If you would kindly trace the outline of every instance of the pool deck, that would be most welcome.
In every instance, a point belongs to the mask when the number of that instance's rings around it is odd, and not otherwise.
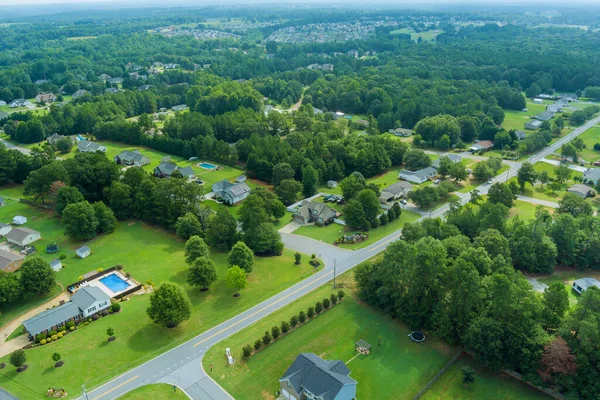
[[[89,282],[86,286],[94,286],[100,289],[112,298],[118,297],[122,293],[139,284],[132,278],[128,278],[119,271],[112,271],[107,274],[97,278]],[[111,275],[117,275],[121,279],[126,282],[129,286],[123,290],[116,292],[112,291],[109,287],[102,283],[101,280]]]

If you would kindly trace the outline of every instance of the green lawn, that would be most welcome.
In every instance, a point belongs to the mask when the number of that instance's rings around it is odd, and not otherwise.
[[[94,253],[86,259],[77,259],[73,251],[82,244],[64,236],[61,221],[51,213],[9,199],[5,207],[0,208],[0,222],[17,214],[28,216],[29,220],[26,226],[41,231],[43,239],[36,243],[39,255],[47,261],[57,256],[44,254],[45,244],[55,240],[60,246],[59,254],[64,253],[68,256],[63,262],[64,268],[57,273],[57,280],[65,285],[72,283],[87,272],[120,264],[141,283],[151,280],[156,284],[167,281],[178,283],[188,292],[193,305],[191,319],[172,330],[153,325],[145,313],[150,296],[133,296],[132,300],[124,304],[122,313],[104,318],[52,345],[27,350],[29,370],[24,374],[17,374],[12,367],[0,371],[0,385],[21,398],[42,398],[50,382],[52,386],[62,386],[75,395],[81,392],[80,385],[84,383],[91,388],[224,321],[296,283],[315,272],[305,256],[301,265],[294,265],[294,252],[285,250],[282,256],[256,259],[253,273],[248,275],[248,285],[240,298],[233,298],[231,289],[226,287],[224,278],[227,268],[227,253],[212,252],[211,257],[216,266],[218,279],[206,293],[187,285],[186,280],[188,268],[184,261],[184,242],[167,231],[135,221],[119,222],[114,233],[96,238],[88,243]],[[49,297],[42,298],[31,296],[12,308],[4,310],[0,320],[7,321]],[[110,362],[97,369],[93,361],[107,357],[105,334],[107,326],[115,327],[118,340],[110,345]],[[50,357],[53,352],[60,352],[66,363],[61,369],[53,369]],[[0,190],[0,195],[19,195],[18,186]]]
[[[355,356],[354,343],[361,338],[373,345],[371,355],[354,358],[348,365],[352,378],[358,381],[356,398],[371,399],[393,399],[413,397],[452,357],[455,350],[430,335],[423,344],[415,344],[407,337],[411,330],[391,318],[364,305],[356,300],[350,290],[346,289],[346,296],[342,302],[330,310],[299,327],[263,349],[246,361],[241,353],[243,346],[252,344],[274,325],[278,325],[300,311],[306,309],[333,292],[331,287],[326,285],[247,328],[211,348],[202,361],[206,371],[212,363],[214,370],[212,377],[237,400],[256,399],[275,399],[273,395],[278,388],[278,380],[300,352],[312,352],[325,359],[338,359],[347,362]],[[236,363],[229,366],[224,356],[226,348],[231,348]],[[338,278],[348,287],[353,285],[351,273]],[[381,348],[377,344],[378,336],[382,337]]]
[[[584,175],[580,172],[572,170],[570,179],[561,185],[561,190],[553,193],[548,189],[547,185],[542,186],[538,182],[533,188],[530,184],[526,184],[525,189],[522,195],[528,197],[554,202],[559,202],[566,192],[567,188],[576,183],[573,178],[576,176],[582,177]],[[551,178],[556,178],[555,170],[557,166],[541,161],[534,164],[534,168],[537,173],[541,173],[543,171],[547,172]],[[513,177],[507,182],[509,183],[513,181],[517,183],[517,178]]]
[[[515,200],[513,208],[510,209],[510,215],[509,213],[510,218],[518,215],[521,219],[533,219],[535,216],[535,212],[538,205],[523,201],[519,200]],[[542,207],[552,213],[555,211],[552,208],[546,207]]]
[[[26,333],[23,325],[21,325],[15,329],[5,340],[5,342],[9,341]]]
[[[424,42],[429,42],[435,41],[438,35],[439,35],[445,32],[442,30],[432,30],[424,31],[416,33],[412,28],[404,28],[398,29],[390,32],[391,35],[397,34],[410,34],[412,40],[417,41],[420,36]]]
[[[402,215],[397,219],[392,222],[368,231],[369,236],[367,240],[356,244],[344,244],[338,246],[349,249],[356,249],[363,248],[389,235],[402,228],[406,222],[413,222],[420,218],[420,215],[411,211],[403,211]],[[320,227],[315,225],[309,225],[298,228],[292,233],[309,237],[327,243],[332,244],[343,234],[350,234],[355,231],[347,227],[333,223],[327,226]]]
[[[150,385],[146,385],[129,392],[122,396],[118,397],[119,400],[145,400],[149,399],[158,400],[166,400],[170,399],[175,400],[186,400],[188,399],[187,395],[182,392],[178,389],[174,392],[171,385],[167,384],[152,384]]]
[[[536,104],[532,102],[528,99],[526,103],[526,107],[529,111],[504,110],[505,116],[502,126],[504,128],[508,131],[512,129],[519,130],[525,130],[524,125],[529,121],[531,117],[546,110],[546,104]],[[528,131],[533,133],[535,131]]]
[[[463,355],[459,360],[448,369],[445,373],[426,393],[422,398],[426,400],[452,400],[456,399],[467,400],[477,400],[481,399],[492,400],[534,400],[551,399],[551,397],[507,375],[491,372],[477,366],[475,362],[467,355]],[[462,373],[461,368],[467,365],[474,369],[477,373],[475,382],[466,389],[462,383]]]
[[[587,147],[580,153],[580,157],[589,162],[592,162],[600,160],[600,152],[593,149],[595,143],[600,143],[600,126],[596,126],[588,130],[579,136],[584,142]]]
[[[555,282],[562,282],[566,287],[572,304],[573,303],[577,302],[580,297],[571,289],[573,281],[578,279],[587,277],[599,279],[600,281],[600,271],[594,270],[582,271],[571,268],[561,267],[557,267],[553,273],[549,275],[536,276],[539,281],[549,285]]]

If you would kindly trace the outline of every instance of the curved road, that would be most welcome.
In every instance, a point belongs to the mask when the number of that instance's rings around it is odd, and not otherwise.
[[[229,320],[164,353],[153,359],[96,388],[86,395],[89,400],[103,400],[114,399],[123,394],[140,386],[155,383],[167,383],[176,385],[187,393],[193,400],[227,400],[233,398],[216,383],[202,367],[202,357],[210,348],[227,337],[243,329],[280,308],[285,306],[331,280],[334,274],[333,260],[335,260],[337,274],[342,274],[364,261],[385,250],[389,244],[401,237],[401,229],[365,248],[354,251],[345,251],[317,241],[309,241],[305,238],[290,234],[283,235],[286,247],[310,253],[321,253],[321,258],[326,262],[323,270]],[[598,116],[528,159],[532,163],[539,161],[588,129],[600,122]],[[503,182],[516,175],[521,163],[511,163],[510,169],[501,175],[493,178],[493,182]],[[433,218],[443,216],[450,207],[446,204],[426,215]],[[485,183],[477,188],[481,194],[487,194],[490,184]],[[470,194],[459,194],[461,203],[465,203],[470,199]]]

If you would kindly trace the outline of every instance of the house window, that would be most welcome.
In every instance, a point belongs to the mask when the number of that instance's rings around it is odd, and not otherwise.
[[[88,309],[88,314],[94,312],[96,310],[96,306],[95,306],[93,307],[92,307]]]

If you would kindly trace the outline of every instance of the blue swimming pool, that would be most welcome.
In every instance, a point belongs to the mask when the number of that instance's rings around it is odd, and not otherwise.
[[[198,166],[202,168],[212,170],[217,168],[217,166],[206,162],[203,162],[198,164]]]
[[[100,282],[103,284],[113,292],[118,293],[124,291],[132,285],[126,282],[120,277],[116,274],[112,274],[100,279]]]

